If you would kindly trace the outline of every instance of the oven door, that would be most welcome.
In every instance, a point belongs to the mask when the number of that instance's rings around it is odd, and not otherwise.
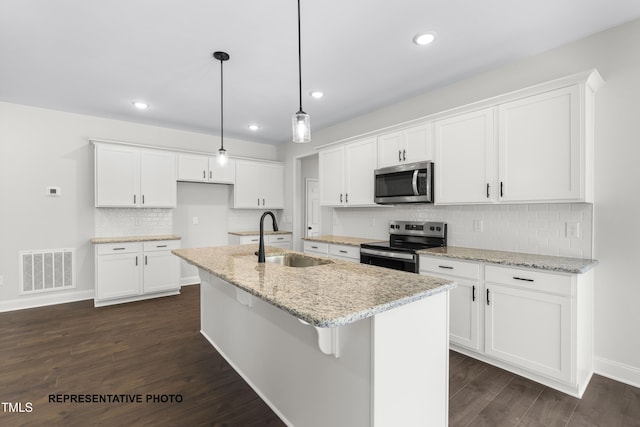
[[[366,248],[361,248],[360,253],[360,259],[361,263],[389,268],[409,272],[418,273],[419,269],[418,264],[418,255],[404,252],[397,252]]]

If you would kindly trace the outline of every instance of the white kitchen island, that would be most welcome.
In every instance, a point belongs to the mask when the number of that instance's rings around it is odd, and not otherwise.
[[[327,264],[300,268],[271,263],[257,264],[256,244],[210,248],[179,249],[172,252],[199,268],[201,283],[201,332],[221,354],[287,425],[303,427],[325,426],[446,426],[448,422],[448,314],[450,281],[377,267],[331,260]],[[295,253],[267,247],[267,255],[278,253]]]

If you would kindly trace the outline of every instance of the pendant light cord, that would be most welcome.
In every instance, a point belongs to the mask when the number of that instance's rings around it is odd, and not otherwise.
[[[221,80],[220,78],[221,86],[221,138],[221,149],[224,149],[224,125],[223,127],[224,119],[223,97],[223,61],[224,60],[220,59],[221,75]]]
[[[300,0],[298,0],[298,43],[299,65],[299,111],[302,112],[302,87],[301,66],[301,31],[300,4]]]

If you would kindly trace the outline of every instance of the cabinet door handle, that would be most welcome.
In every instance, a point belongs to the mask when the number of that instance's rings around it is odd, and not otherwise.
[[[135,206],[136,202],[136,196],[134,193],[133,198],[133,203]]]
[[[138,256],[136,256],[135,259],[135,265],[138,266]]]
[[[258,197],[257,201],[257,205],[260,206],[260,200]]]
[[[472,301],[475,301],[476,299],[476,287],[474,284],[472,287]]]
[[[486,301],[488,307],[490,304],[490,291],[488,288],[486,291]]]
[[[402,151],[403,157],[403,161],[406,161],[406,151],[404,148]]]
[[[345,193],[345,203],[348,203],[348,193]]]
[[[146,254],[145,257],[145,265],[148,265],[148,260]]]
[[[212,179],[212,171],[210,171],[209,174],[209,179]]]
[[[265,206],[265,200],[263,197],[262,201],[262,205]]]
[[[503,189],[503,183],[501,180],[500,185],[500,197],[503,197],[504,192]]]
[[[530,282],[534,282],[534,279],[523,278],[521,277],[513,276],[513,279],[517,280]]]
[[[207,171],[203,170],[203,179],[206,179],[206,172]]]
[[[448,269],[452,270],[455,268],[451,266],[448,266],[440,265],[437,267],[444,269]]]
[[[343,201],[343,196],[341,192],[340,194],[340,203],[344,202]]]
[[[146,196],[142,195],[142,204],[146,203],[145,202],[145,197]]]
[[[401,150],[398,150],[398,161],[401,162],[402,160],[401,154]]]
[[[486,197],[489,198],[490,198],[490,185],[488,182],[486,185]]]

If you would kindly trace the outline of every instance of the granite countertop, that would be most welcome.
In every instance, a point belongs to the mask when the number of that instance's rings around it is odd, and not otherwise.
[[[98,244],[118,243],[135,242],[153,241],[166,240],[179,240],[182,238],[180,236],[172,235],[149,235],[147,236],[137,236],[115,237],[95,237],[91,239],[91,243]]]
[[[258,231],[229,231],[228,234],[240,236],[249,236],[258,235],[261,233]],[[292,232],[291,231],[283,230],[276,231],[270,230],[264,230],[264,235],[281,234],[292,234]]]
[[[567,273],[579,274],[584,273],[594,267],[599,263],[597,260],[532,254],[502,251],[455,247],[448,247],[432,248],[418,251],[419,254],[437,256],[455,259],[475,261],[509,266],[531,268]]]
[[[359,246],[363,243],[369,243],[382,241],[382,239],[373,239],[353,237],[344,236],[328,235],[320,235],[322,236],[310,237],[304,237],[303,240],[310,241],[325,243],[334,244],[348,245],[353,246]]]
[[[271,263],[258,264],[255,253],[257,245],[244,245],[172,250],[174,254],[190,263],[287,312],[298,318],[318,327],[335,327],[348,324],[455,287],[452,281],[379,267],[336,260],[329,264],[303,268],[294,268]],[[267,255],[279,253],[294,253],[306,256],[298,252],[267,247]]]

